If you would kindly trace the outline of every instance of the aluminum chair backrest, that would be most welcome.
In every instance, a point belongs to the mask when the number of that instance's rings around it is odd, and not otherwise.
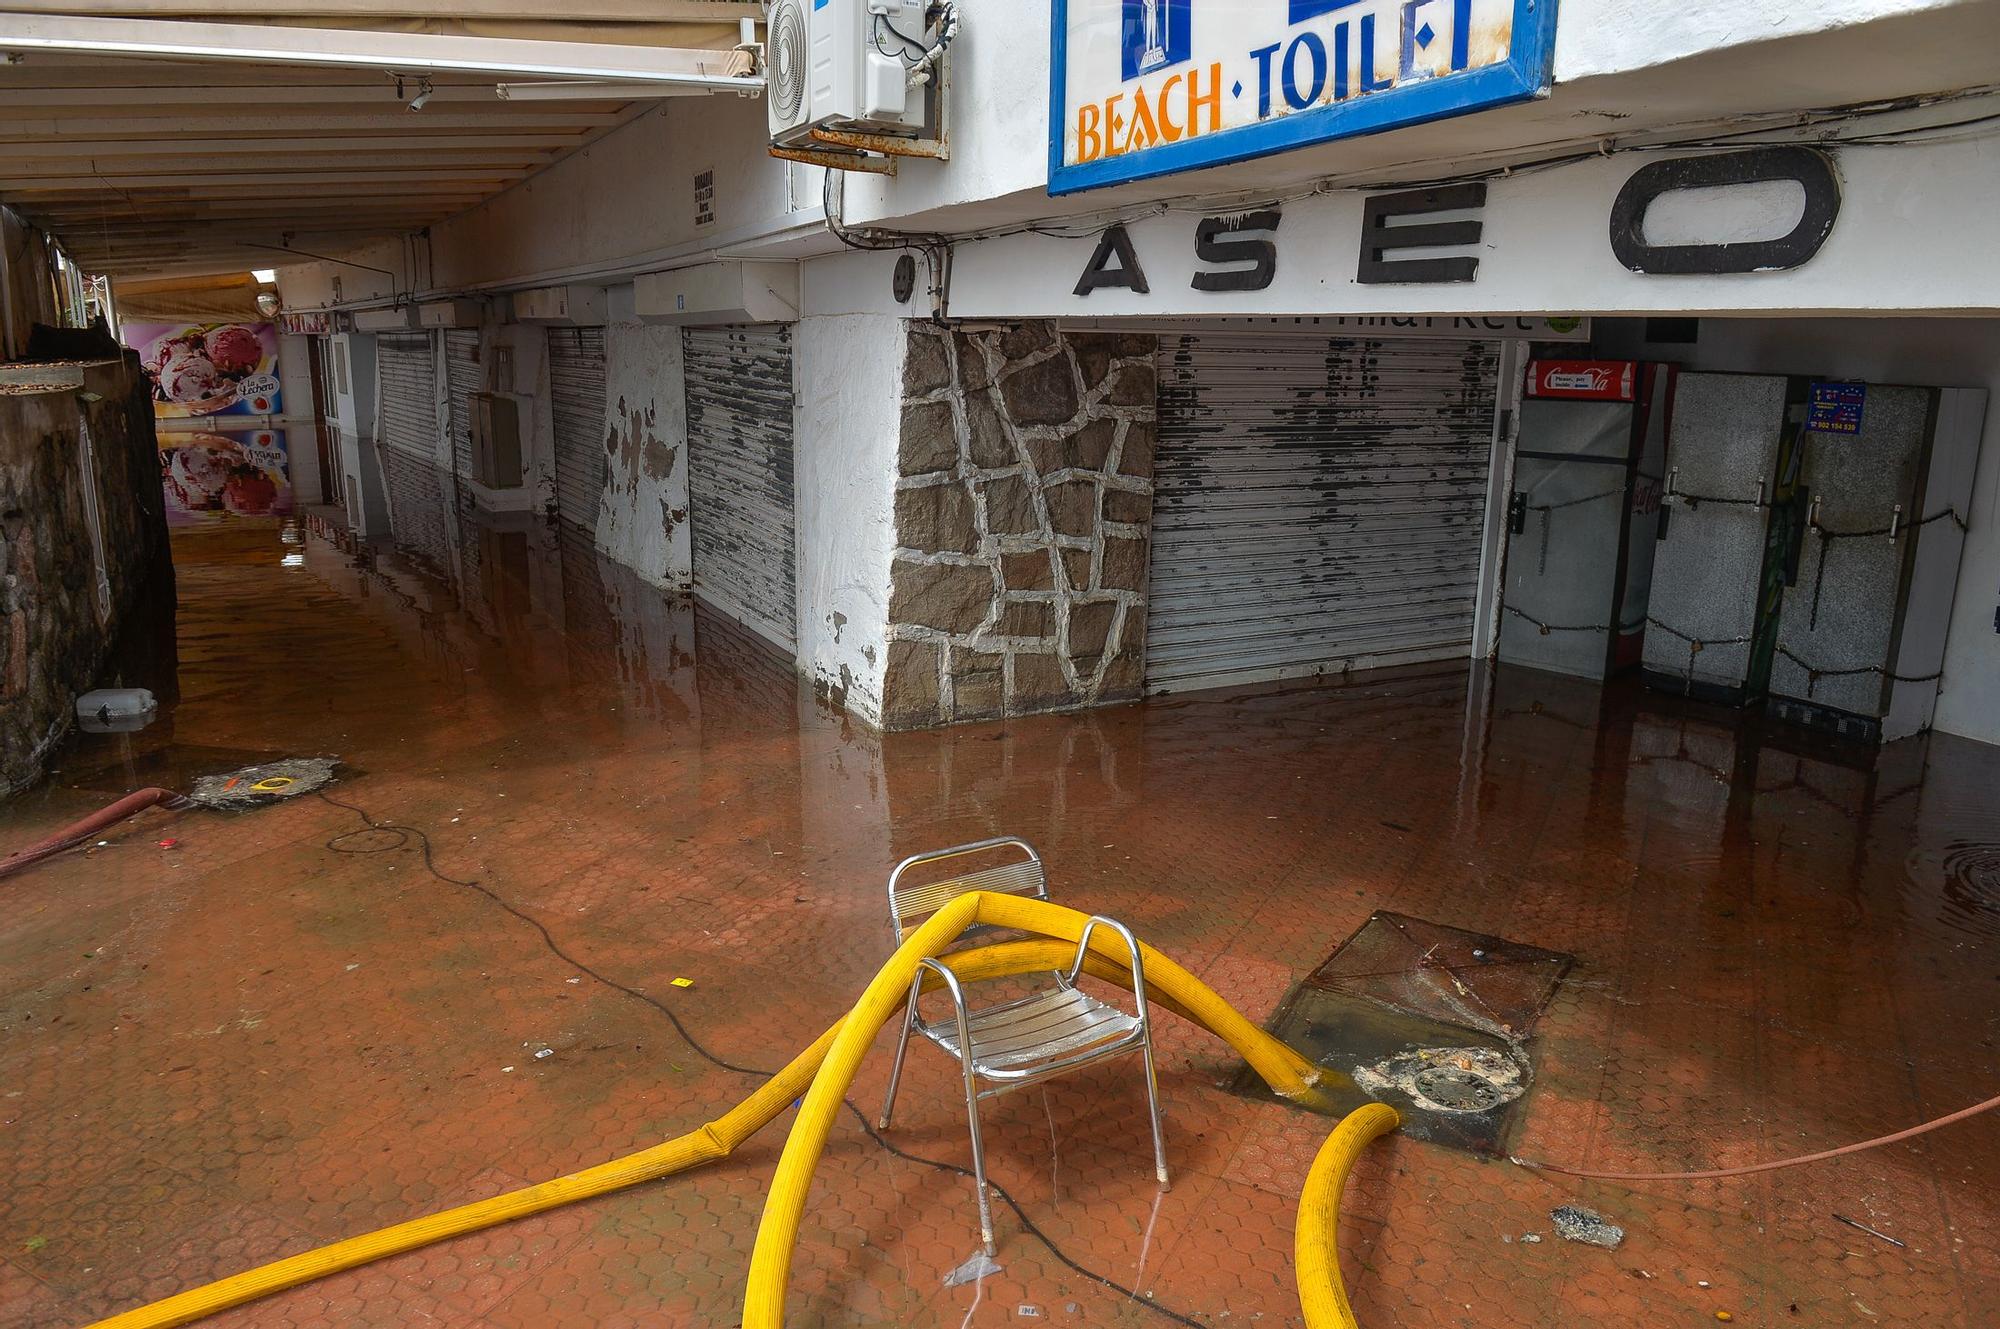
[[[1032,847],[1017,837],[1000,837],[911,856],[897,865],[889,878],[888,893],[892,924],[899,945],[908,933],[961,894],[971,891],[1016,894],[1038,899],[1049,898],[1042,861]],[[987,865],[939,877],[926,870],[959,859],[972,859]],[[1007,929],[978,927],[968,930],[961,942],[990,932],[994,941]]]

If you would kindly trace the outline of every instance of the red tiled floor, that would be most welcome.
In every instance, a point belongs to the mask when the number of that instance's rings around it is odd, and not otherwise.
[[[1947,869],[2000,840],[2000,752],[1941,737],[1893,746],[1872,764],[1640,693],[1448,664],[881,739],[816,708],[785,667],[719,618],[672,604],[543,533],[519,534],[532,583],[496,583],[497,562],[441,578],[386,550],[350,554],[314,536],[293,568],[269,531],[180,538],[179,700],[145,733],[81,741],[49,784],[0,811],[0,844],[22,843],[125,790],[287,753],[337,753],[347,765],[332,796],[404,831],[371,833],[355,812],[314,798],[238,816],[153,814],[7,883],[0,959],[0,1325],[70,1326],[277,1256],[631,1152],[717,1116],[756,1082],[705,1060],[649,1000],[673,1010],[711,1053],[749,1068],[775,1068],[840,1014],[888,951],[882,876],[902,853],[1011,830],[1043,850],[1060,899],[1123,918],[1257,1020],[1378,907],[1576,954],[1577,964],[1538,1026],[1518,1153],[1605,1168],[1707,1167],[1807,1151],[1905,1126],[1992,1093],[2000,1078],[1992,1021],[2000,904]],[[1725,1182],[1616,1184],[1566,1180],[1392,1136],[1364,1156],[1347,1193],[1341,1253],[1363,1324],[1423,1329],[1532,1323],[1858,1325],[2000,1323],[2000,1118],[1832,1164]],[[1215,1039],[1163,1015],[1158,1038],[1174,1187],[1154,1188],[1137,1067],[1109,1066],[986,1106],[990,1167],[1047,1242],[996,1199],[1002,1271],[963,1287],[942,1280],[978,1247],[973,1193],[964,1176],[890,1153],[847,1114],[836,1125],[803,1225],[789,1310],[797,1325],[1053,1324],[1298,1324],[1290,1248],[1297,1189],[1329,1122],[1223,1092],[1237,1064]],[[732,1323],[785,1116],[727,1163],[344,1274],[217,1318],[235,1325],[703,1325]],[[953,1067],[918,1048],[887,1141],[915,1157],[963,1166],[969,1157]],[[1547,1211],[1570,1201],[1598,1208],[1629,1234],[1615,1252],[1559,1242]],[[886,1078],[886,1032],[852,1094],[872,1118]],[[1832,1219],[1839,1212],[1905,1241],[1896,1247]]]

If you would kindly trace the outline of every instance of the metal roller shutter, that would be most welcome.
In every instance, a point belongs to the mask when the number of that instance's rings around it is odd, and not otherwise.
[[[548,340],[558,511],[562,520],[590,532],[595,532],[608,472],[605,445],[605,333],[602,327],[550,328]]]
[[[376,344],[381,422],[380,441],[384,446],[433,466],[439,465],[435,358],[429,334],[402,336],[380,336]]]
[[[451,550],[452,540],[447,518],[446,474],[430,461],[396,448],[387,448],[382,451],[384,487],[392,536],[398,546],[439,574],[449,575],[452,565]]]
[[[480,332],[476,329],[447,330],[444,335],[451,448],[454,475],[468,479],[473,473],[471,439],[472,395],[481,390],[483,379],[480,357]]]
[[[1498,343],[1455,340],[1352,341],[1301,335],[1191,334],[1163,340],[1160,354],[1159,427],[1147,634],[1147,688],[1168,691],[1450,656],[1466,651],[1471,642],[1498,375]]]
[[[693,578],[696,591],[770,639],[790,649],[796,641],[795,520],[793,470],[793,377],[789,327],[783,324],[688,328],[684,336]]]

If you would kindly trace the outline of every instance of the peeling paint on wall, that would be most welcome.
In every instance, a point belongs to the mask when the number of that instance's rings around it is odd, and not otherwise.
[[[597,548],[606,556],[637,571],[644,580],[665,590],[686,591],[692,586],[687,521],[686,425],[681,344],[678,330],[625,321],[606,328],[606,448],[608,472],[605,501],[596,532]]]

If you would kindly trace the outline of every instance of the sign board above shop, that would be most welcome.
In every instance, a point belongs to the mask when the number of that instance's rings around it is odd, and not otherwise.
[[[1205,167],[1486,109],[1547,94],[1551,76],[1556,0],[1053,0],[1049,193],[1060,194]]]

